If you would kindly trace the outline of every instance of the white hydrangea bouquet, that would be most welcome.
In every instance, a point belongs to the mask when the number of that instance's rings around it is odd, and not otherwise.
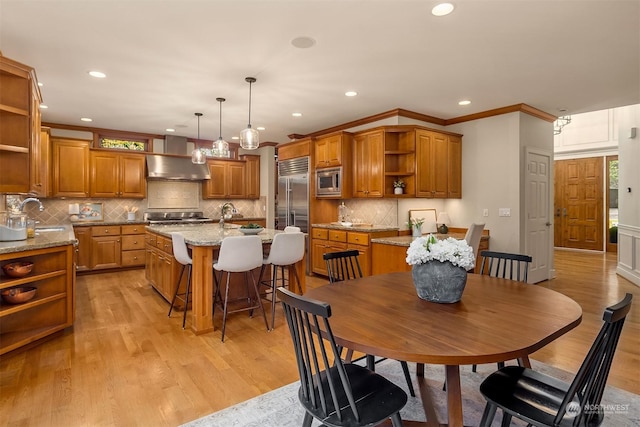
[[[468,270],[475,265],[475,255],[472,249],[465,240],[458,240],[452,237],[443,240],[439,240],[430,233],[428,236],[420,237],[414,240],[407,251],[406,263],[410,265],[415,265],[424,264],[430,261],[450,262],[455,266]]]

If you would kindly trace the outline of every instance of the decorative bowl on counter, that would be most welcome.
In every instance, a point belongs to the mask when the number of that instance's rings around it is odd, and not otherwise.
[[[30,300],[35,296],[36,292],[36,287],[16,287],[2,290],[0,293],[1,296],[4,301],[11,304],[19,304],[24,303]]]
[[[3,265],[2,269],[7,276],[17,278],[23,277],[29,274],[32,270],[34,265],[33,262],[13,262]]]
[[[257,228],[243,228],[241,227],[237,229],[245,235],[255,235],[259,233],[265,229],[263,227]]]

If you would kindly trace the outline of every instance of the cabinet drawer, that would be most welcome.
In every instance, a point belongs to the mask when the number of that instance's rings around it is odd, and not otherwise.
[[[147,233],[145,237],[146,243],[151,246],[156,246],[156,243],[157,235],[151,233]]]
[[[172,240],[161,236],[157,236],[156,241],[156,247],[161,250],[169,254],[173,254],[172,247]]]
[[[145,250],[130,250],[128,251],[123,251],[121,256],[121,260],[122,266],[130,266],[145,265]]]
[[[92,229],[92,236],[94,237],[105,236],[109,236],[120,235],[120,226],[93,226]]]
[[[135,250],[144,248],[144,235],[124,235],[121,240],[122,242],[122,250]]]
[[[314,228],[312,231],[312,238],[328,240],[328,230],[326,229],[320,229]]]
[[[329,233],[329,240],[337,242],[347,242],[347,233],[346,231],[334,230],[330,230]]]
[[[144,234],[145,232],[145,225],[143,224],[137,224],[133,225],[125,225],[121,226],[121,234],[125,235],[138,234]]]
[[[367,246],[369,245],[369,233],[348,232],[347,237],[347,242],[350,244],[364,245]]]

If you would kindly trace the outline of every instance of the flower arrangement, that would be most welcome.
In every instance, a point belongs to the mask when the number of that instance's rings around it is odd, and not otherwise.
[[[455,266],[460,267],[467,270],[474,266],[475,262],[473,250],[465,240],[460,240],[450,237],[444,240],[438,240],[431,234],[424,237],[420,237],[414,240],[407,251],[406,263],[410,265],[415,265],[424,264],[430,261],[449,262]]]
[[[394,188],[404,188],[406,184],[405,183],[402,179],[397,179],[399,180],[395,180],[393,184]]]
[[[411,229],[414,228],[421,228],[425,220],[424,218],[417,217],[415,218],[410,218],[410,219],[406,224],[407,228]]]

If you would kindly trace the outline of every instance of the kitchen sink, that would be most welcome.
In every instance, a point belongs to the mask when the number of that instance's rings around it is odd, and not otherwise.
[[[54,232],[65,231],[66,228],[63,226],[44,226],[40,227],[36,227],[35,231],[38,232]]]

